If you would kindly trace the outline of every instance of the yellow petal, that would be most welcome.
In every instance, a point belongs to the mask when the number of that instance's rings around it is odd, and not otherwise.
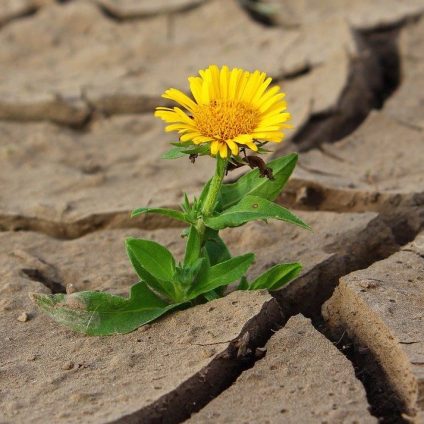
[[[201,135],[193,139],[193,141],[196,145],[197,144],[208,142],[211,142],[212,140],[212,138],[210,137],[206,137]]]
[[[156,111],[153,115],[163,120],[168,123],[174,123],[181,122],[181,120],[179,116],[174,112],[162,111]]]
[[[180,137],[180,141],[184,142],[188,141],[192,141],[195,138],[201,135],[197,132],[193,132],[191,133],[184,134]]]
[[[215,140],[211,144],[211,154],[215,156],[218,152],[219,148],[219,142]]]
[[[259,109],[261,113],[265,113],[269,109],[277,103],[283,98],[284,98],[284,93],[280,93],[272,97],[262,104],[259,108]]]
[[[220,85],[221,99],[226,100],[228,96],[229,73],[229,68],[225,65],[221,68],[220,75]]]
[[[191,111],[196,108],[196,105],[192,99],[191,99],[185,94],[179,90],[173,88],[166,90],[162,97],[165,98],[176,101],[176,102],[181,104],[182,106]]]
[[[202,84],[201,95],[201,103],[207,105],[205,104],[209,104],[210,100],[210,89],[208,80],[206,79],[207,80],[203,80]]]
[[[287,121],[289,118],[290,120],[290,114],[288,113],[281,113],[268,118],[265,118],[261,120],[261,125],[271,126],[273,125],[280,124]]]
[[[258,149],[256,145],[253,141],[253,139],[251,135],[247,135],[245,134],[246,135],[241,135],[236,137],[235,140],[238,144],[241,144],[246,146],[250,148],[251,150],[255,151],[259,150]]]
[[[242,101],[249,102],[251,101],[254,95],[257,91],[260,85],[265,77],[265,74],[258,71],[255,71],[252,75],[251,73],[249,80],[241,97],[240,97]]]
[[[174,110],[176,114],[177,114],[181,121],[189,125],[193,125],[194,123],[193,119],[192,119],[189,117],[187,115],[184,111],[177,107],[175,107]]]
[[[235,100],[241,100],[242,97],[246,87],[248,83],[250,78],[250,74],[248,71],[244,71],[241,76],[239,81],[237,89],[236,88]]]
[[[245,144],[252,143],[253,138],[252,137],[252,136],[247,134],[243,134],[234,138],[234,142],[235,141],[239,144]]]
[[[264,118],[272,116],[276,114],[283,113],[287,108],[287,104],[285,101],[281,101],[276,103],[262,114],[263,119]]]
[[[238,145],[232,140],[226,140],[226,142],[231,151],[234,156],[238,155],[239,149],[238,150]]]
[[[236,96],[239,80],[242,74],[243,73],[241,69],[235,68],[230,72],[229,89],[228,96],[229,100],[233,100],[237,97]]]
[[[271,98],[279,94],[279,93],[284,94],[282,93],[281,92],[281,88],[278,86],[273,86],[267,91],[263,94],[255,104],[255,106],[259,108],[266,102]]]
[[[268,77],[264,82],[262,82],[260,86],[257,90],[254,96],[251,101],[254,103],[258,101],[264,93],[267,88],[272,81],[272,78]]]
[[[256,128],[255,129],[252,134],[256,137],[256,134],[259,133],[274,131],[280,131],[281,129],[281,125],[268,126],[266,125],[262,125]]]
[[[276,131],[271,131],[269,132],[255,133],[255,138],[273,142],[279,142],[283,139],[284,135],[282,132]]]
[[[177,123],[173,124],[172,124],[165,127],[165,131],[167,132],[176,131],[182,131],[193,130],[194,128],[185,124]]]
[[[223,143],[220,143],[219,147],[219,151],[221,158],[227,158],[228,154],[228,151],[227,144]]]
[[[254,143],[251,143],[247,144],[247,147],[253,151],[256,151],[254,152],[258,151],[258,148],[256,144]]]
[[[213,87],[213,97],[211,98],[217,99],[221,98],[220,81],[220,73],[219,68],[215,65],[211,65],[209,68],[210,73],[211,77],[211,84]]]
[[[202,80],[200,77],[189,77],[188,79],[189,81],[190,89],[197,103],[197,104],[201,104],[201,100]]]

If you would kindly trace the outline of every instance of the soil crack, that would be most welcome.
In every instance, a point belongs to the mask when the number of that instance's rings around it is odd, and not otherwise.
[[[257,352],[271,336],[273,331],[281,327],[286,320],[277,302],[273,299],[264,305],[259,314],[247,322],[238,338],[232,341],[229,347],[204,368],[179,386],[173,391],[163,396],[155,402],[131,414],[110,422],[109,424],[132,424],[143,422],[176,424],[184,421],[229,387],[243,371],[251,367],[258,356]]]
[[[387,258],[400,249],[402,245],[412,241],[424,226],[423,215],[419,212],[405,217],[404,213],[399,212],[384,216],[380,215],[374,225],[379,221],[390,228],[395,243],[389,250],[377,252],[367,238],[372,238],[371,231],[367,230],[355,240],[348,242],[332,263],[327,263],[315,276],[306,276],[306,280],[300,286],[313,287],[315,296],[304,297],[302,292],[296,289],[296,281],[291,284],[295,289],[286,296],[284,290],[275,296],[286,315],[292,316],[301,313],[312,320],[314,327],[333,343],[346,357],[352,364],[356,375],[363,385],[366,392],[371,414],[377,417],[380,422],[387,424],[396,424],[407,423],[405,406],[398,397],[377,360],[366,347],[357,345],[349,337],[345,331],[341,334],[332,334],[325,322],[321,313],[321,308],[325,301],[330,298],[341,277],[357,270],[364,269],[377,261]],[[347,261],[342,257],[356,250],[356,256]],[[319,297],[315,293],[320,293]],[[323,286],[325,290],[321,290]]]
[[[312,115],[292,140],[299,152],[304,152],[320,146],[324,142],[332,143],[341,139],[354,132],[374,109],[381,109],[385,102],[401,83],[400,65],[401,61],[397,41],[400,31],[406,23],[402,22],[387,30],[378,30],[365,32],[355,31],[355,39],[362,57],[350,60],[350,75],[344,91],[340,97],[338,106],[334,112],[329,112]]]
[[[24,268],[20,271],[33,281],[38,282],[42,284],[48,288],[53,294],[60,293],[66,293],[66,288],[62,283],[50,278],[41,271],[37,269],[33,268]]]

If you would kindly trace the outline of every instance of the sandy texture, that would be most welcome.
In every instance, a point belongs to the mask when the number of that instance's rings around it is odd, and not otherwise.
[[[351,364],[328,340],[314,329],[310,322],[300,315],[291,318],[283,329],[274,334],[266,346],[267,350],[265,358],[258,362],[254,368],[245,372],[230,388],[211,402],[200,412],[194,415],[186,422],[195,423],[251,423],[255,422],[266,423],[315,423],[319,422],[338,423],[377,423],[377,419],[368,413],[368,405],[363,387],[356,378]]]
[[[330,260],[338,250],[336,241],[345,238],[354,238],[357,234],[366,229],[376,217],[375,213],[352,214],[337,214],[329,212],[299,212],[298,216],[311,226],[314,231],[308,231],[286,223],[275,221],[250,223],[242,227],[226,230],[222,233],[225,241],[233,248],[232,253],[237,255],[247,251],[257,251],[255,264],[252,266],[251,277],[255,277],[277,263],[298,261],[302,263],[304,275],[318,265]]]
[[[148,415],[154,414],[154,405],[161,397],[170,395],[183,383],[201,371],[205,372],[202,384],[220,384],[214,378],[225,379],[225,374],[208,376],[206,371],[209,364],[229,348],[231,341],[237,338],[248,321],[258,314],[271,297],[264,293],[238,293],[217,301],[185,311],[178,312],[127,335],[104,337],[87,337],[73,333],[58,325],[34,309],[27,295],[28,291],[45,292],[46,288],[42,284],[28,280],[19,271],[19,258],[1,253],[1,294],[0,335],[2,346],[0,355],[1,375],[0,421],[19,423],[29,422],[45,423],[47,418],[53,422],[68,423],[90,423],[109,422],[141,410]],[[25,323],[18,319],[22,311],[27,313],[30,318]],[[191,384],[191,390],[199,391],[202,385]],[[110,279],[109,275],[105,272],[104,277]],[[260,328],[256,319],[255,327]],[[184,407],[182,399],[180,409]]]
[[[371,114],[363,125],[350,136],[334,144],[325,144],[319,149],[303,154],[285,195],[288,201],[304,207],[318,207],[331,210],[382,210],[388,207],[423,205],[424,201],[423,185],[424,181],[424,151],[422,147],[422,135],[420,131],[396,121],[382,113],[375,112]]]
[[[50,4],[55,0],[3,0],[0,4],[0,27],[6,24],[15,19],[22,18],[30,15],[38,10],[38,8],[44,5]]]
[[[424,233],[421,233],[413,242],[407,245],[398,253],[363,270],[355,272],[342,278],[332,298],[323,305],[323,314],[332,330],[343,329],[361,345],[369,348],[384,369],[391,383],[405,404],[409,413],[414,416],[418,409],[424,409],[424,376],[423,369],[424,359],[423,324],[424,288],[423,283],[424,261]]]
[[[236,292],[217,302],[174,314],[126,336],[101,338],[89,338],[77,335],[59,326],[36,310],[29,300],[28,292],[62,291],[68,284],[72,284],[75,290],[94,289],[124,294],[136,278],[125,255],[123,240],[128,235],[159,241],[171,249],[177,258],[181,258],[184,241],[179,237],[180,229],[168,229],[149,231],[127,229],[96,232],[74,240],[65,241],[30,232],[3,232],[0,236],[1,284],[2,336],[6,343],[0,361],[4,377],[2,383],[4,419],[12,419],[16,422],[25,422],[30,415],[35,422],[42,422],[47,413],[59,422],[77,422],[83,418],[85,422],[102,422],[135,413],[134,417],[150,417],[161,397],[176,392],[186,399],[185,391],[176,387],[194,376],[229,346],[230,341],[236,338],[252,316],[258,313],[270,298],[267,294]],[[258,253],[252,276],[277,262],[293,260],[305,261],[305,273],[314,271],[338,257],[330,250],[338,240],[366,231],[376,214],[343,215],[303,212],[301,218],[318,228],[315,234],[302,231],[283,223],[249,225],[242,231],[236,230],[226,238],[234,254],[252,250]],[[221,382],[232,375],[228,368],[219,362],[220,366],[214,366],[208,381],[213,385],[214,378],[219,378]],[[253,321],[259,338],[264,336],[266,326],[262,329],[262,318]],[[297,241],[297,249],[285,242],[289,238]],[[22,392],[20,382],[25,381],[32,383]],[[274,319],[272,313],[264,312],[267,319]],[[339,230],[334,232],[336,222]],[[176,363],[184,365],[179,369]]]
[[[287,83],[287,91],[291,92],[296,127],[312,113],[336,107],[350,76],[349,60],[358,56],[357,46],[352,33],[344,21],[338,18],[314,23],[303,31],[288,31],[278,28],[266,28],[250,19],[235,1],[211,0],[193,9],[169,18],[165,15],[147,19],[116,22],[104,16],[94,4],[79,1],[43,8],[32,20],[13,23],[0,33],[0,42],[4,47],[0,54],[0,61],[3,71],[0,80],[0,117],[10,119],[47,119],[67,125],[82,125],[94,110],[107,114],[144,112],[150,110],[161,101],[159,97],[162,91],[172,85],[186,90],[186,77],[211,63],[224,64],[251,69],[260,68],[278,79],[310,67],[317,74],[306,76],[302,85]],[[331,75],[334,84],[322,85]],[[208,32],[204,31],[203,22],[208,22]],[[318,52],[315,46],[317,42],[323,46]],[[87,36],[94,42],[86,43]],[[47,69],[43,63],[50,63]]]
[[[128,19],[141,18],[156,15],[169,13],[184,12],[201,4],[208,0],[157,0],[153,1],[147,0],[91,0],[102,7],[113,16],[119,19]]]
[[[424,100],[424,19],[421,19],[402,32],[400,36],[399,47],[403,59],[402,66],[402,83],[394,96],[386,104],[384,110],[391,118],[400,122],[404,125],[424,131],[424,118],[422,112],[422,107]]]
[[[358,423],[411,421],[422,424],[424,413],[423,277],[424,233],[402,248],[424,229],[423,77],[424,73],[424,5],[422,0],[268,0],[268,18],[248,11],[236,0],[71,0],[0,0],[0,423],[179,423],[190,417],[192,422]],[[301,261],[304,271],[290,284],[274,294],[235,292],[222,299],[171,314],[128,335],[98,338],[74,334],[42,315],[29,300],[28,292],[47,293],[89,289],[124,294],[137,279],[124,252],[124,239],[130,235],[162,242],[181,260],[184,244],[179,223],[155,215],[129,219],[130,210],[143,206],[178,207],[185,191],[196,196],[213,171],[214,162],[202,157],[193,166],[188,159],[159,160],[177,136],[163,133],[163,124],[152,117],[153,108],[166,102],[159,96],[168,86],[187,90],[187,77],[212,63],[262,70],[273,76],[285,91],[294,126],[284,143],[273,146],[275,155],[294,150],[302,152],[297,170],[280,202],[297,208],[295,212],[314,229],[312,233],[281,222],[257,222],[222,233],[234,255],[255,251],[256,259],[248,276],[251,280],[276,263]],[[246,170],[241,168],[228,176],[231,180]],[[319,332],[300,313],[311,318]]]
[[[380,0],[376,1],[360,0],[353,2],[346,0],[325,0],[317,2],[313,0],[264,0],[263,3],[270,5],[271,15],[272,20],[285,27],[289,27],[298,26],[321,20],[330,16],[343,17],[354,29],[365,30],[391,26],[408,18],[418,15],[423,12],[424,8],[422,1],[418,0],[402,0],[398,1],[394,0]]]
[[[213,172],[214,163],[202,157],[194,166],[186,159],[168,161],[160,159],[161,154],[170,149],[169,138],[163,132],[163,124],[151,116],[124,116],[98,122],[88,133],[79,134],[48,124],[33,124],[23,125],[0,122],[0,154],[4,160],[0,177],[5,188],[0,195],[0,213],[3,217],[1,227],[37,229],[58,236],[75,237],[94,227],[136,225],[136,221],[130,221],[129,214],[135,208],[145,206],[177,206],[183,199],[183,189],[191,195],[199,193],[204,183]],[[142,217],[138,225],[152,228],[162,225],[164,220],[157,217]]]
[[[19,232],[15,233],[5,232],[0,233],[0,254],[7,255],[13,257],[22,277],[28,280],[44,281],[47,286],[55,292],[71,283],[76,291],[91,290],[104,290],[117,294],[126,295],[131,284],[136,283],[138,278],[132,268],[125,251],[124,241],[126,237],[132,237],[153,240],[164,245],[171,250],[177,260],[182,260],[185,242],[180,236],[182,229],[166,229],[154,231],[144,231],[133,229],[121,230],[99,231],[74,240],[67,241],[55,239],[39,233],[27,232]],[[55,281],[56,286],[52,286]]]
[[[300,162],[288,187],[284,200],[300,207],[333,210],[372,210],[381,211],[400,206],[420,206],[424,204],[423,180],[424,170],[424,152],[422,145],[423,120],[422,115],[424,57],[421,52],[424,38],[424,23],[422,19],[401,31],[399,45],[401,57],[401,84],[380,111],[371,113],[363,124],[349,136],[335,143],[324,143],[301,156]],[[324,138],[319,142],[331,141]]]

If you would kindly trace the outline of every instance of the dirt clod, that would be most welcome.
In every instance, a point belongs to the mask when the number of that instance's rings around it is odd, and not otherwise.
[[[30,318],[29,314],[25,313],[27,312],[22,312],[17,318],[18,321],[23,322],[27,322]]]

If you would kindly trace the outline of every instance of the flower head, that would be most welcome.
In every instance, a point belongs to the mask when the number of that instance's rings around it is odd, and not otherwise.
[[[284,138],[283,129],[292,127],[286,122],[290,119],[290,113],[286,112],[285,94],[280,91],[280,87],[276,86],[268,88],[272,80],[263,72],[256,71],[252,73],[238,68],[230,69],[226,66],[219,68],[215,65],[211,65],[207,69],[199,71],[200,76],[188,78],[190,87],[193,98],[174,88],[166,90],[162,97],[173,100],[183,107],[157,107],[155,115],[169,124],[166,128],[166,132],[177,131],[180,135],[180,142],[191,142],[195,144],[210,143],[210,153],[214,155],[219,154],[222,158],[226,158],[230,155],[238,156],[240,145],[257,152],[259,141],[279,142]]]

